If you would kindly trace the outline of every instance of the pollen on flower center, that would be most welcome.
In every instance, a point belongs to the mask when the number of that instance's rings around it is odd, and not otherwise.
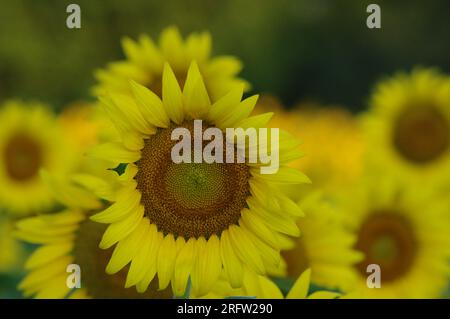
[[[104,250],[98,249],[98,244],[107,226],[87,220],[81,223],[75,241],[73,254],[75,259],[74,262],[80,266],[82,274],[81,279],[82,287],[87,289],[89,295],[95,299],[115,299],[119,298],[134,299],[164,299],[172,298],[173,294],[170,287],[164,290],[158,290],[157,281],[157,276],[150,284],[149,289],[144,293],[138,293],[134,288],[124,288],[128,270],[127,266],[118,273],[113,275],[109,275],[105,273],[105,269],[111,257],[112,250]]]
[[[219,234],[233,224],[237,224],[243,208],[247,207],[246,200],[250,193],[248,181],[250,176],[248,165],[238,163],[174,163],[171,158],[171,150],[177,141],[171,141],[171,132],[177,126],[173,125],[166,129],[162,129],[145,141],[145,146],[141,152],[141,159],[137,162],[138,170],[136,177],[137,187],[142,194],[141,202],[149,219],[158,226],[158,230],[188,239],[192,237],[197,238],[202,236],[208,238],[213,234]],[[185,121],[181,126],[190,130],[193,137],[194,121]]]
[[[7,174],[14,180],[22,182],[30,179],[36,176],[42,163],[42,150],[40,144],[31,137],[23,133],[17,133],[11,137],[4,150],[4,154],[3,155]]]
[[[425,164],[438,158],[448,149],[450,141],[450,123],[447,122],[443,114],[435,108],[431,107],[417,107],[409,109],[401,114],[398,118],[393,132],[394,136],[393,142],[399,153],[407,159],[418,164]]]
[[[367,265],[372,264],[378,264],[381,268],[381,272],[382,280],[386,282],[393,281],[403,276],[411,267],[415,259],[417,244],[411,226],[407,220],[397,213],[383,210],[370,214],[368,218],[362,223],[358,236],[358,240],[355,247],[365,254],[365,258],[358,266],[361,273],[365,276],[367,275]]]

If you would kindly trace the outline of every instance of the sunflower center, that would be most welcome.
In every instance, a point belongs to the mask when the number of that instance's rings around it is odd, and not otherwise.
[[[180,163],[174,163],[171,158],[171,151],[177,141],[171,141],[171,132],[177,127],[173,125],[166,129],[159,129],[157,133],[145,141],[145,145],[141,152],[141,159],[137,162],[138,172],[136,176],[137,187],[142,194],[141,203],[145,209],[145,213],[153,223],[157,225],[159,230],[166,234],[170,233],[187,239],[192,237],[197,238],[202,236],[208,238],[213,234],[219,234],[224,230],[239,221],[241,210],[246,207],[246,199],[250,194],[248,180],[250,176],[248,166],[243,163]],[[186,121],[180,126],[188,129],[191,133],[193,143],[194,121]],[[223,150],[227,150],[224,144]],[[203,130],[209,128],[205,126]]]
[[[17,133],[10,138],[4,150],[4,158],[6,171],[10,178],[22,182],[31,179],[36,176],[43,161],[43,157],[41,145],[33,138],[23,133]]]
[[[438,158],[448,150],[450,139],[450,125],[443,114],[437,109],[433,107],[417,107],[406,110],[397,120],[394,130],[394,145],[402,156],[411,161],[418,164],[424,164],[432,161]]]
[[[358,266],[359,271],[365,276],[367,276],[367,266],[370,264],[378,264],[381,269],[381,277],[383,281],[388,282],[393,281],[401,277],[408,272],[414,262],[417,245],[411,226],[408,221],[399,214],[392,211],[382,210],[370,215],[363,223],[359,231],[358,240],[355,247],[365,254],[365,258]]]
[[[81,223],[75,242],[74,251],[75,263],[79,265],[81,269],[81,283],[82,287],[87,289],[89,295],[95,299],[117,299],[121,298],[128,299],[168,299],[173,297],[172,290],[168,288],[162,291],[158,291],[158,284],[157,277],[154,278],[149,287],[145,293],[139,293],[133,288],[124,288],[129,266],[123,268],[119,273],[112,275],[105,274],[105,268],[108,263],[112,253],[112,248],[108,250],[102,250],[97,247],[106,228],[105,225],[97,223],[88,220]]]

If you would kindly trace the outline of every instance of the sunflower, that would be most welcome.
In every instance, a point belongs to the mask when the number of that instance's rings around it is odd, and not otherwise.
[[[308,268],[312,269],[312,282],[321,286],[333,289],[339,289],[343,291],[348,291],[356,279],[357,274],[354,265],[362,260],[363,257],[361,253],[354,250],[353,247],[356,241],[356,236],[344,228],[342,217],[333,207],[329,202],[325,200],[321,193],[315,192],[308,196],[301,203],[301,208],[306,212],[306,216],[298,221],[299,228],[302,230],[301,236],[297,239],[292,249],[283,251],[282,254],[286,263],[287,273],[289,277],[296,278]]]
[[[361,118],[367,135],[368,144],[372,146],[367,154],[369,159],[386,162],[395,165],[397,173],[411,179],[423,181],[428,179],[437,182],[438,178],[447,181],[450,173],[450,79],[433,69],[417,69],[408,74],[401,73],[380,83],[375,89],[370,101],[370,110]]]
[[[31,103],[27,105],[17,101],[10,101],[5,104],[0,111],[0,155],[2,159],[0,163],[0,201],[2,207],[12,213],[19,214],[41,211],[49,207],[53,202],[50,192],[44,186],[38,175],[40,169],[46,169],[53,174],[63,174],[72,169],[74,163],[70,145],[65,139],[55,117],[45,106]]]
[[[298,160],[292,162],[290,166],[302,170],[311,178],[315,189],[319,188],[327,192],[334,192],[344,186],[350,186],[357,181],[363,171],[364,142],[362,133],[358,123],[348,111],[338,106],[331,106],[325,107],[312,104],[300,104],[289,110],[284,110],[280,100],[267,94],[257,105],[257,112],[264,112],[272,111],[276,113],[268,125],[272,127],[282,127],[288,132],[303,141],[302,146],[305,156]],[[300,193],[312,190],[309,187]]]
[[[210,98],[215,101],[231,90],[243,85],[248,88],[248,83],[236,77],[242,67],[241,61],[231,56],[225,56],[211,57],[211,35],[207,32],[190,34],[184,41],[177,28],[169,27],[162,31],[158,47],[149,36],[142,35],[137,42],[125,37],[121,43],[126,56],[126,60],[111,63],[107,69],[96,71],[95,76],[100,83],[94,88],[95,95],[101,95],[108,91],[127,93],[131,94],[129,84],[130,79],[150,89],[159,96],[162,97],[162,81],[163,67],[166,62],[170,64],[181,86],[185,83],[190,62],[195,60],[204,79],[206,88]]]
[[[207,293],[217,280],[223,268],[232,286],[239,287],[242,283],[244,265],[259,274],[264,274],[269,266],[276,266],[280,260],[277,234],[282,233],[293,236],[300,235],[294,220],[303,214],[297,204],[277,186],[288,184],[294,187],[310,180],[298,170],[286,167],[286,163],[299,156],[297,141],[287,134],[279,132],[280,167],[276,174],[261,174],[262,163],[185,163],[175,164],[171,159],[171,151],[176,143],[170,138],[175,127],[185,128],[189,132],[193,131],[194,120],[205,120],[208,127],[227,128],[261,128],[269,121],[271,113],[249,117],[257,100],[255,95],[242,101],[243,86],[231,91],[212,105],[197,64],[192,62],[182,91],[174,73],[169,64],[165,64],[162,83],[162,100],[149,89],[134,82],[129,83],[134,96],[111,94],[101,98],[110,117],[120,131],[123,138],[121,143],[109,143],[99,146],[91,152],[91,156],[111,161],[111,167],[126,163],[126,170],[120,177],[122,185],[112,205],[102,212],[91,217],[95,221],[109,224],[100,244],[100,248],[107,249],[118,243],[106,270],[111,274],[118,271],[131,261],[127,286],[136,285],[138,291],[145,291],[149,283],[157,273],[160,289],[166,289],[171,282],[175,295],[183,295],[189,276],[192,283],[192,291],[199,296]],[[268,143],[259,143],[260,148],[269,147]],[[136,254],[126,253],[138,250]]]
[[[298,277],[285,297],[279,288],[272,280],[265,276],[258,275],[250,271],[246,271],[244,275],[243,285],[241,288],[235,289],[231,288],[228,282],[224,280],[220,281],[215,286],[211,292],[207,294],[204,298],[222,298],[227,297],[231,298],[236,297],[252,297],[260,299],[334,299],[341,297],[341,294],[330,291],[316,291],[310,294],[311,269],[305,269]]]
[[[379,176],[364,178],[358,186],[340,199],[340,205],[348,227],[358,237],[354,247],[366,257],[360,262],[354,266],[359,275],[354,290],[350,295],[354,297],[385,298],[432,298],[439,297],[445,287],[449,278],[450,239],[448,235],[450,228],[444,218],[448,212],[448,200],[436,194],[432,188],[425,188],[416,186],[402,180]],[[372,264],[379,265],[381,273],[381,288],[368,288],[367,280],[372,271],[367,267]]]
[[[105,268],[111,255],[112,251],[100,250],[98,244],[105,229],[104,225],[90,221],[84,210],[79,208],[68,208],[63,211],[56,213],[27,218],[18,222],[16,236],[29,243],[39,245],[25,263],[26,277],[19,283],[19,289],[25,297],[60,299],[61,298],[98,298],[103,299],[126,298],[171,298],[173,295],[169,288],[158,292],[156,280],[150,284],[150,288],[143,294],[138,293],[133,289],[124,289],[126,274],[125,270],[111,277],[105,273]],[[72,273],[68,267],[72,265],[78,265],[80,270],[80,279],[81,287],[77,288],[69,285],[73,281],[69,277]]]

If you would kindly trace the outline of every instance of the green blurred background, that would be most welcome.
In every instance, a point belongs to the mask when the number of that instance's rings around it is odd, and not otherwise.
[[[190,31],[210,30],[213,36],[214,52],[238,55],[245,65],[242,75],[252,83],[254,91],[276,94],[288,107],[299,101],[311,101],[329,104],[343,104],[355,111],[364,107],[366,99],[374,82],[383,76],[399,70],[408,70],[415,65],[436,66],[446,72],[450,72],[450,0],[376,1],[382,9],[382,30],[371,30],[366,27],[366,6],[375,1],[332,0],[233,0],[136,1],[48,0],[44,1],[26,0],[2,1],[0,15],[0,100],[16,97],[42,100],[58,108],[72,101],[89,97],[89,88],[94,82],[91,71],[123,56],[119,39],[125,35],[135,37],[144,32],[156,37],[165,26],[177,25],[185,36]],[[82,13],[82,28],[70,30],[66,26],[66,6],[71,3],[80,4]]]

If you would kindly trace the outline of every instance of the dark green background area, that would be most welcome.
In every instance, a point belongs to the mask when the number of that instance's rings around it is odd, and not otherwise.
[[[269,92],[279,96],[287,106],[304,100],[331,104],[336,103],[343,104],[354,110],[363,108],[373,83],[382,77],[398,70],[410,70],[414,65],[435,66],[450,72],[450,1],[444,0],[379,1],[327,0],[212,0],[120,1],[116,0],[104,1],[18,0],[2,1],[0,13],[0,99],[19,97],[27,99],[41,99],[59,108],[66,103],[89,96],[89,88],[94,82],[92,71],[122,57],[119,39],[126,34],[133,37],[145,32],[155,37],[167,25],[178,25],[183,34],[198,30],[210,30],[213,36],[215,53],[224,53],[238,55],[246,65],[242,75],[252,83],[255,92]],[[366,27],[366,6],[374,1],[382,8],[382,30],[371,30]],[[67,17],[66,6],[70,3],[80,4],[82,12],[82,28],[78,30],[67,29],[65,23]]]

